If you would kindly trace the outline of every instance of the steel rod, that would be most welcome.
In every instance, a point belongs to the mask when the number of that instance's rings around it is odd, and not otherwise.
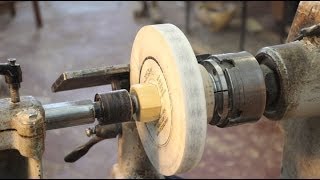
[[[64,102],[49,104],[43,106],[45,111],[46,130],[56,129],[87,124],[93,123],[95,120],[95,103],[94,103],[90,100],[80,100],[82,101]]]

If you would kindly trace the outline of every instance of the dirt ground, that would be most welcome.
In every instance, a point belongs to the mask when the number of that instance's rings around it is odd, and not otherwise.
[[[152,23],[149,19],[144,18],[138,20],[133,18],[133,11],[139,7],[139,2],[65,2],[43,1],[39,2],[44,24],[42,29],[36,29],[31,2],[24,1],[16,3],[17,11],[16,17],[12,18],[8,11],[1,11],[0,18],[0,62],[5,62],[8,57],[15,57],[22,68],[23,74],[23,80],[20,91],[21,95],[32,95],[39,99],[43,104],[84,99],[93,99],[95,93],[110,91],[110,86],[103,86],[56,93],[51,92],[51,85],[62,72],[109,65],[129,63],[130,55],[133,41],[138,30],[143,26]],[[178,175],[184,178],[279,178],[281,165],[283,139],[276,122],[263,118],[257,123],[222,129],[217,127],[209,126],[205,152],[199,165],[191,171]],[[89,140],[84,131],[89,126],[87,125],[48,131],[47,130],[45,142],[45,152],[43,157],[44,171],[44,178],[108,178],[113,164],[117,162],[117,139],[106,140],[94,146],[87,155],[74,163],[65,163],[63,159],[65,155],[78,146]],[[199,22],[192,11],[190,27],[191,32],[187,36],[193,46],[201,46],[202,53],[226,53],[239,51],[240,28],[239,23],[239,12],[228,28],[221,32],[213,33]],[[262,47],[272,45],[279,44],[278,34],[273,31],[274,26],[270,12],[270,2],[252,2],[248,6],[249,16],[254,18],[264,26],[263,32],[255,33],[247,33],[246,38],[245,50],[254,54]],[[165,23],[173,23],[185,33],[185,5],[183,1],[159,2]],[[240,2],[235,3],[240,9]]]

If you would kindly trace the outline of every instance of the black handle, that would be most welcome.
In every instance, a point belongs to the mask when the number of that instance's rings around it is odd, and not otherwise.
[[[21,68],[19,64],[15,64],[16,60],[12,58],[7,60],[10,62],[8,63],[0,63],[0,75],[4,75],[6,83],[9,85],[10,92],[11,102],[16,103],[20,101],[20,97],[19,92],[20,84],[22,81],[22,73]]]
[[[4,75],[6,78],[6,83],[11,84],[20,84],[22,81],[22,73],[21,68],[19,64],[15,64],[15,60],[9,59],[9,63],[0,63],[0,75]]]
[[[64,161],[67,162],[72,163],[76,161],[86,154],[92,146],[101,141],[105,139],[106,138],[102,138],[95,136],[94,137],[90,139],[87,143],[83,145],[78,147],[66,156],[65,155]]]
[[[92,146],[105,139],[115,138],[121,131],[121,124],[112,124],[110,125],[98,125],[95,127],[96,135],[92,138],[85,144],[81,146],[78,147],[66,156],[65,155],[64,161],[67,162],[72,163],[76,161],[86,154],[90,149]]]

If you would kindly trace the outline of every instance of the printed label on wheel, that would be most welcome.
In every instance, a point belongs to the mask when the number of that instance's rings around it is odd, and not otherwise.
[[[175,26],[170,24],[155,25],[145,26],[138,32],[133,45],[130,63],[130,84],[151,84],[156,85],[161,99],[161,107],[160,118],[155,121],[146,123],[140,122],[136,122],[140,138],[147,154],[154,167],[162,174],[167,176],[185,172],[197,165],[201,158],[204,150],[206,135],[207,123],[205,97],[203,83],[197,61],[193,51],[187,39],[181,31]]]

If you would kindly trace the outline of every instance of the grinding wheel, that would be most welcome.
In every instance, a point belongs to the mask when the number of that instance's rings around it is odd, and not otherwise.
[[[168,176],[188,171],[196,165],[201,159],[204,150],[206,135],[207,123],[205,97],[203,84],[198,64],[192,48],[184,34],[175,26],[171,24],[162,24],[158,25],[151,25],[141,28],[136,37],[133,45],[130,63],[130,85],[146,83],[156,85],[161,99],[161,110],[159,119],[148,123],[136,122],[137,127],[140,138],[147,155],[154,167],[162,174]]]

